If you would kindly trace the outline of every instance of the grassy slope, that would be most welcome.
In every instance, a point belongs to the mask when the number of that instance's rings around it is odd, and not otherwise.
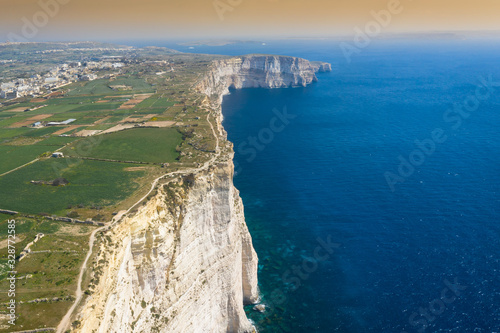
[[[75,145],[64,148],[63,151],[67,156],[75,156],[117,160],[126,161],[137,161],[155,163],[172,163],[179,156],[175,149],[182,141],[182,136],[175,128],[137,128],[113,133],[87,139],[79,142]],[[79,146],[85,146],[90,145],[97,140],[99,140],[97,144],[90,149],[79,149]]]

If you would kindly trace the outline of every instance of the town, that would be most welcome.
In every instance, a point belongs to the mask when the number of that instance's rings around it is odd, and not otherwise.
[[[108,78],[120,73],[119,71],[124,65],[125,57],[117,56],[103,56],[100,61],[93,61],[83,62],[77,61],[65,63],[54,68],[44,75],[35,74],[28,78],[20,78],[4,83],[0,85],[0,99],[10,100],[22,97],[40,97],[45,95],[56,89],[77,81],[91,81],[97,79],[99,71],[107,71],[108,74],[103,77]],[[118,71],[115,73],[111,72]]]

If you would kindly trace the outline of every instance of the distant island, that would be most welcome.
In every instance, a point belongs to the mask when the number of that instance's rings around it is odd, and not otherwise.
[[[198,41],[194,41],[179,43],[176,45],[187,46],[223,46],[235,44],[266,44],[261,41],[256,41],[234,40],[200,40]]]

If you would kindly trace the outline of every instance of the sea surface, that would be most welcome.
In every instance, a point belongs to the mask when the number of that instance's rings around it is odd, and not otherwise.
[[[322,40],[269,41],[265,44],[239,44],[220,47],[199,47],[184,51],[227,54],[264,53],[281,54],[331,62],[334,71],[317,75],[320,81],[305,88],[283,89],[245,89],[231,92],[223,101],[224,126],[230,140],[235,144],[237,171],[234,181],[244,201],[246,219],[259,257],[259,284],[267,310],[263,315],[247,307],[247,312],[261,332],[397,332],[500,332],[500,45],[498,41],[444,40],[376,40],[346,61],[337,41]]]

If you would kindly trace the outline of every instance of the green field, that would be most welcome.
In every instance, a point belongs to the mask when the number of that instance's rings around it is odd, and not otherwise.
[[[9,118],[6,118],[0,121],[0,127],[7,127],[17,122],[21,122],[31,117],[26,114],[27,113],[21,113],[23,114],[13,116]]]
[[[52,134],[53,133],[60,129],[61,128],[55,127],[44,127],[46,128],[34,129],[24,134],[23,135],[23,136],[28,137],[41,137]]]
[[[63,137],[53,136],[51,137],[46,139],[42,141],[36,143],[35,145],[42,146],[56,146],[61,147],[78,139],[79,138],[71,137]]]
[[[72,112],[85,111],[109,110],[113,110],[116,109],[122,105],[122,104],[123,103],[120,102],[116,103],[94,103],[86,105],[80,106],[72,110]]]
[[[125,161],[132,161],[156,163],[174,162],[178,155],[175,149],[182,141],[182,136],[175,128],[137,128],[108,134],[83,140],[74,145],[68,146],[62,150],[68,156],[76,156],[98,158]],[[91,149],[79,149],[79,145],[86,147],[96,140],[98,138],[98,144]]]
[[[142,79],[127,77],[129,78],[118,78],[114,80],[100,79],[84,83],[83,82],[77,83],[71,86],[71,89],[68,94],[70,96],[93,95],[119,95],[121,94],[126,95],[132,93],[150,93],[154,92],[154,89]],[[124,90],[120,91],[114,90],[109,86],[118,86],[120,85],[131,87],[131,90]]]
[[[9,139],[22,135],[31,131],[33,129],[27,128],[14,128],[12,129],[1,129],[0,132],[0,142],[2,142],[5,140]]]
[[[26,146],[14,146],[0,145],[0,174],[11,170],[15,168],[25,164],[35,159],[44,152],[55,150],[60,147],[50,147],[34,145]]]
[[[78,205],[83,204],[86,208],[95,205],[100,206],[113,205],[130,196],[139,186],[134,180],[143,175],[143,171],[125,171],[126,168],[134,165],[122,163],[114,163],[84,160],[56,159],[51,158],[46,160],[39,161],[0,178],[0,208],[36,214],[43,213],[66,215],[66,210],[69,205]],[[35,185],[30,183],[31,180],[42,181],[51,181],[62,176],[69,181],[69,185],[63,186]],[[37,147],[44,151],[46,147]]]
[[[164,108],[173,106],[176,102],[168,100],[169,99],[163,98],[159,98],[152,106],[152,107],[157,108]]]
[[[17,277],[26,277],[18,280],[16,284],[16,300],[24,303],[17,305],[17,315],[16,326],[17,330],[33,329],[47,326],[52,327],[57,325],[57,323],[71,305],[71,300],[65,300],[37,303],[27,303],[33,300],[47,298],[51,299],[55,297],[64,298],[73,295],[80,268],[88,248],[88,235],[95,227],[83,225],[73,225],[41,219],[30,219],[14,216],[0,215],[0,253],[0,290],[8,290],[7,270],[7,252],[5,240],[7,239],[7,219],[15,219],[16,241],[16,255],[20,254],[21,250],[41,232],[45,235],[42,239],[31,247],[32,253],[20,262],[16,262]],[[0,293],[0,311],[5,311],[5,303],[10,299],[6,293]],[[0,328],[0,332],[6,331]]]
[[[67,104],[63,103],[65,104],[58,104],[50,105],[50,104],[45,107],[32,111],[29,112],[30,117],[31,116],[39,114],[55,114],[67,112],[80,106],[80,104]],[[59,100],[57,99],[52,99],[55,100]]]
[[[160,113],[164,111],[164,109],[172,106],[177,103],[174,101],[170,101],[169,99],[165,98],[161,98],[157,96],[153,96],[149,98],[138,104],[133,110],[141,111],[144,110],[150,110],[154,109]]]
[[[49,106],[56,105],[66,104],[75,105],[84,105],[92,103],[102,98],[99,96],[66,96],[63,98],[55,98],[49,99],[45,102],[41,104],[48,104]],[[76,83],[76,85],[80,86],[83,84],[79,83]]]

